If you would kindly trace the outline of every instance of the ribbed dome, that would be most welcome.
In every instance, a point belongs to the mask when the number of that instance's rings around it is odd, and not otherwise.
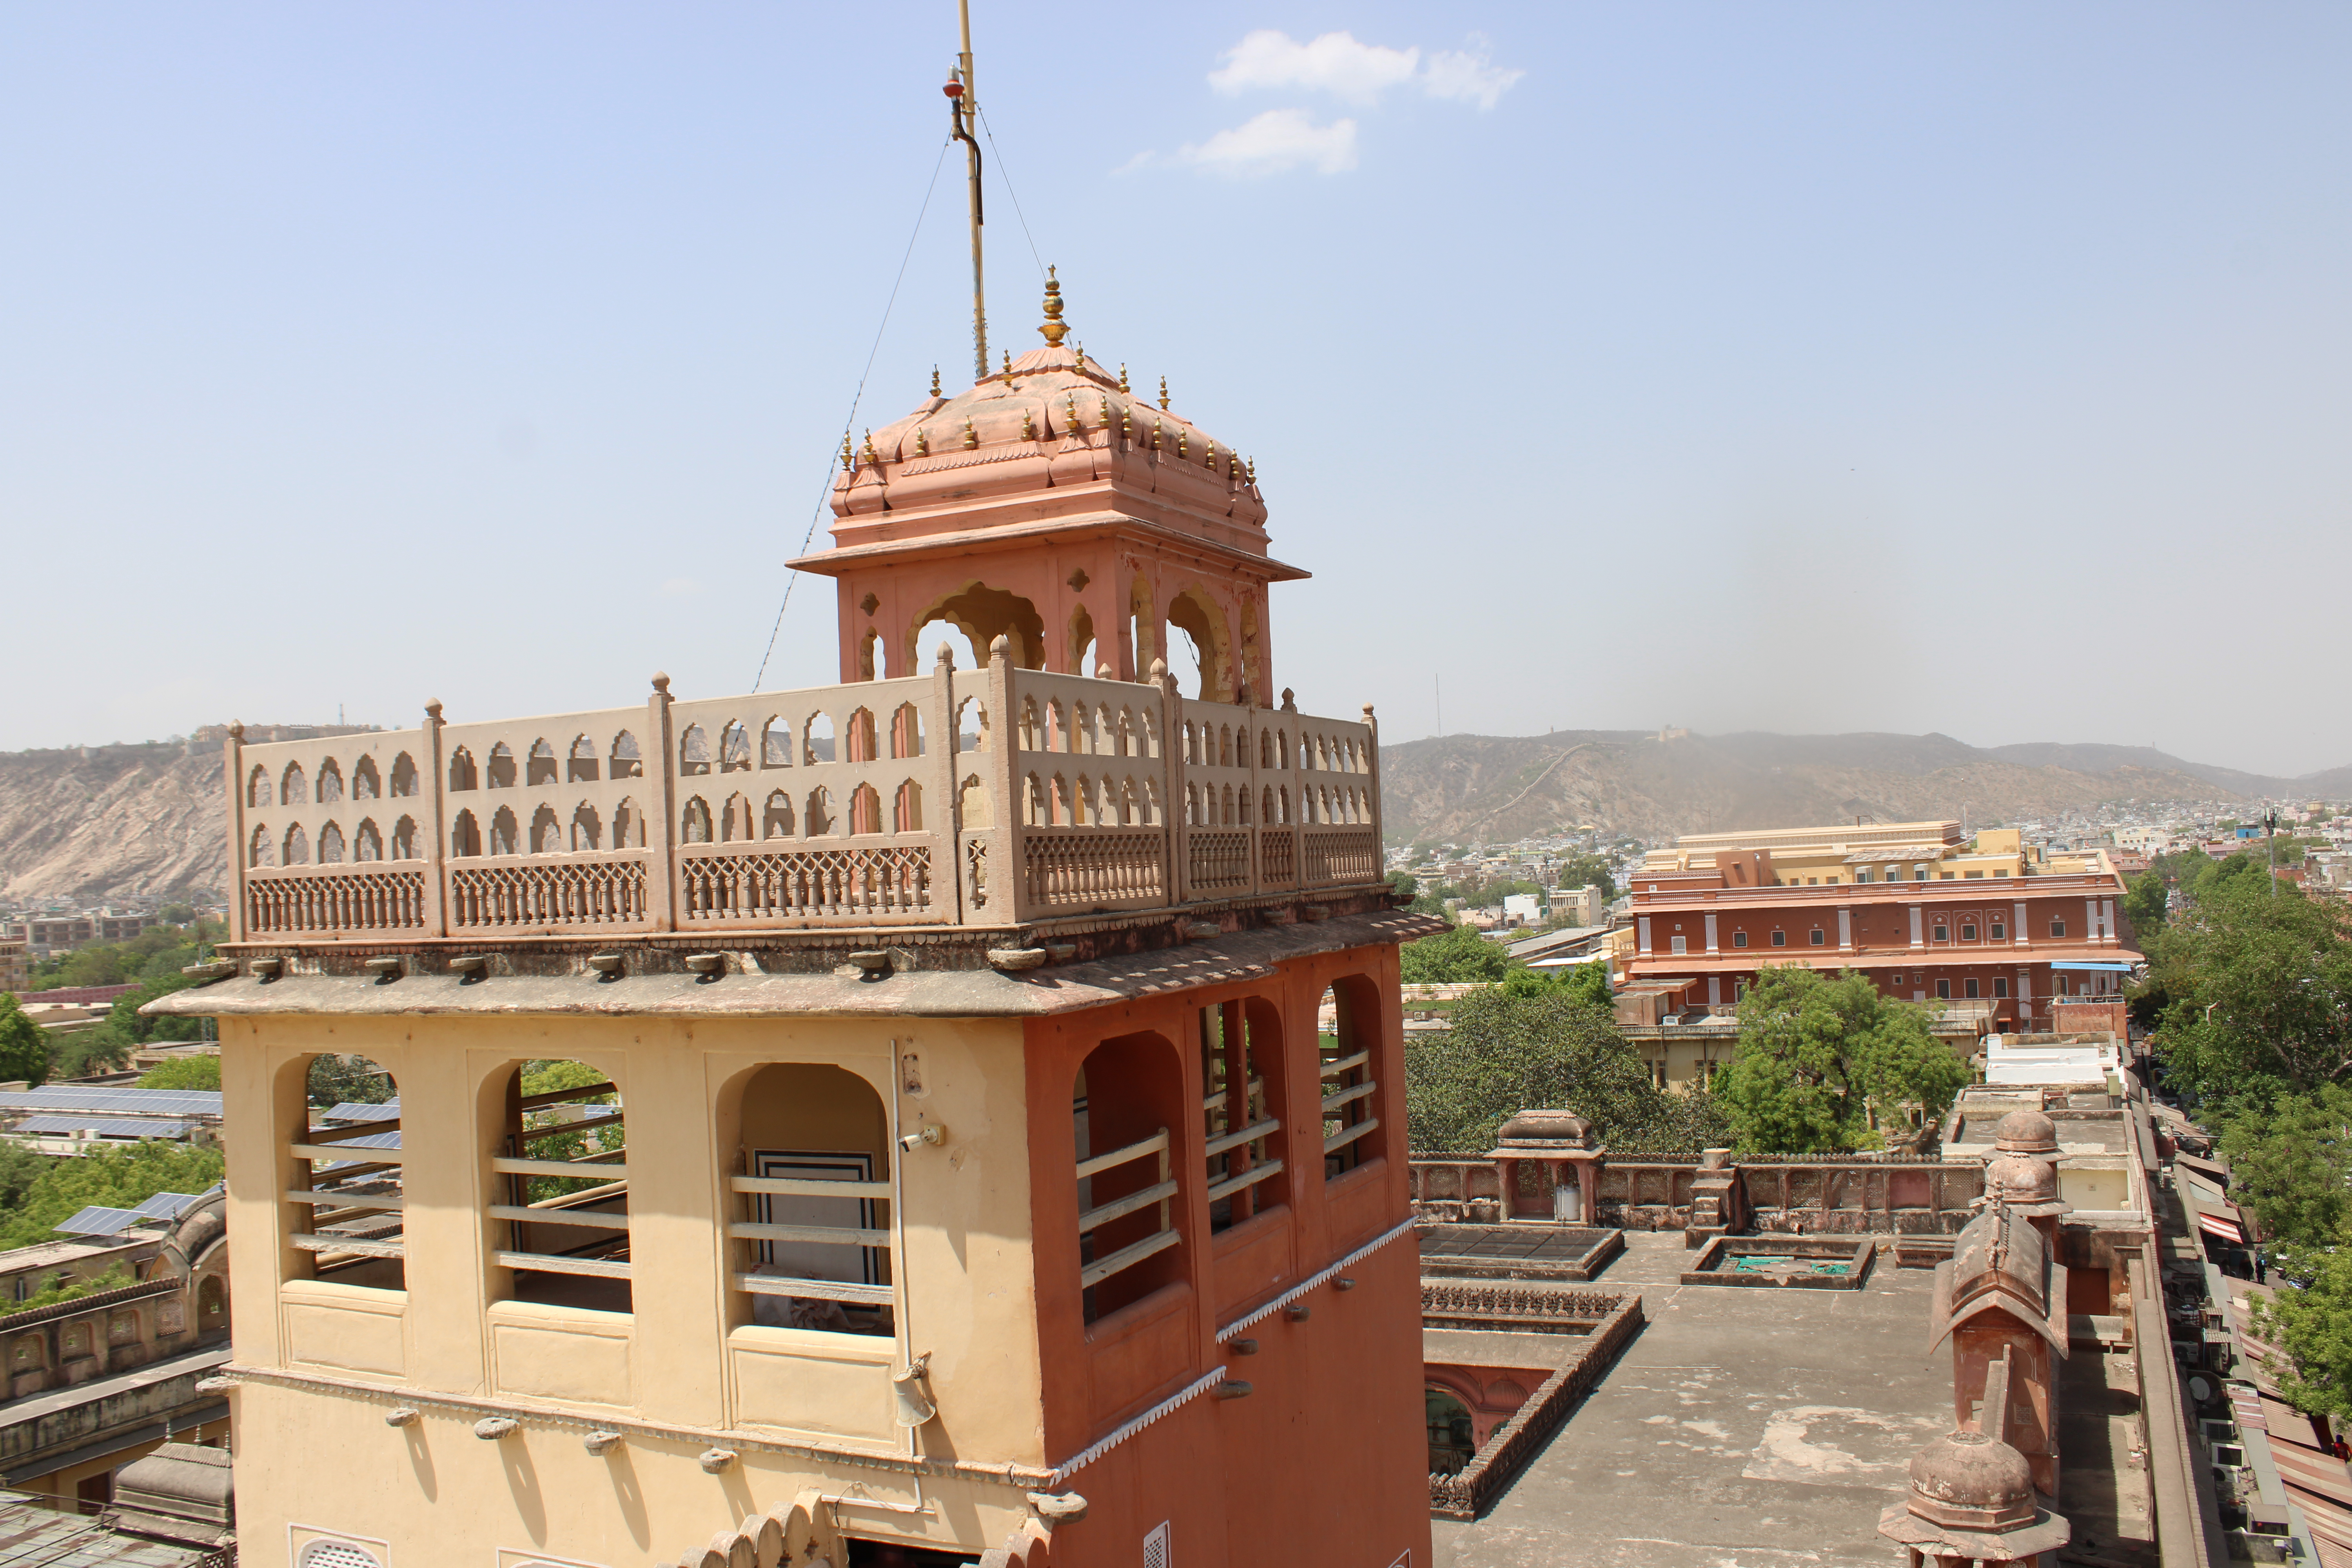
[[[1996,1531],[2032,1521],[2037,1514],[2032,1471],[2023,1455],[2009,1444],[1984,1433],[1955,1430],[1921,1449],[1910,1462],[1910,1512],[1940,1525],[1983,1531]]]
[[[2055,1162],[2026,1153],[2009,1152],[2006,1147],[1986,1163],[1985,1184],[1988,1194],[1997,1194],[2003,1202],[2013,1205],[2032,1205],[2055,1201],[2059,1188]]]
[[[1996,1146],[2000,1151],[2031,1153],[2055,1153],[2058,1150],[2054,1123],[2049,1117],[2038,1110],[2021,1109],[2004,1117],[1995,1127]]]

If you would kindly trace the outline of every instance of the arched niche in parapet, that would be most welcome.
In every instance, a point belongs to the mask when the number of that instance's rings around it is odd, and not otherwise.
[[[249,808],[266,808],[273,804],[273,788],[268,770],[257,763],[249,773],[247,787],[247,804]]]
[[[836,760],[836,738],[831,716],[823,712],[814,712],[805,717],[801,726],[803,765],[816,765],[832,763]]]
[[[1198,1145],[1188,1133],[1199,1113],[1186,1114],[1181,1064],[1172,1043],[1154,1031],[1107,1039],[1086,1057],[1072,1083],[1073,1166],[1120,1151],[1138,1150],[1137,1154],[1076,1181],[1080,1219],[1166,1180],[1177,1184],[1171,1197],[1081,1228],[1077,1250],[1084,1317],[1088,1323],[1186,1279],[1183,1231],[1187,1191],[1198,1178]],[[1158,1249],[1090,1285],[1083,1283],[1086,1269],[1166,1234]],[[1167,1148],[1145,1150],[1163,1131],[1169,1135]]]
[[[878,752],[877,723],[872,710],[861,706],[849,713],[845,729],[845,761],[852,763],[865,763],[877,760]]]
[[[393,797],[414,797],[418,792],[418,770],[412,756],[404,751],[395,757],[390,778],[390,793]]]
[[[1168,626],[1184,634],[1186,642],[1181,650],[1189,658],[1195,674],[1193,695],[1203,701],[1231,702],[1234,697],[1231,641],[1224,614],[1205,590],[1197,586],[1184,589],[1171,601],[1166,618]]]
[[[352,780],[352,795],[354,800],[378,799],[382,793],[381,778],[374,758],[363,755],[354,766]]]
[[[761,767],[765,768],[789,767],[793,764],[792,737],[790,725],[780,714],[768,718],[762,728],[761,741]]]
[[[338,824],[331,820],[321,826],[317,847],[317,860],[320,865],[343,863],[347,847],[344,832]]]
[[[390,858],[396,860],[421,858],[421,854],[417,841],[417,825],[413,817],[404,815],[395,823],[390,847]]]
[[[551,805],[543,803],[535,809],[530,826],[529,841],[530,853],[537,855],[563,853],[566,847],[565,826]]]
[[[476,762],[467,747],[460,745],[451,751],[448,763],[448,788],[452,793],[475,791],[478,786],[478,778]]]
[[[920,832],[923,828],[921,787],[916,780],[908,779],[901,782],[895,794],[892,807],[892,831],[898,833]]]
[[[707,844],[714,841],[714,823],[709,805],[701,796],[690,796],[682,806],[680,817],[680,843],[691,845]]]
[[[574,736],[567,751],[565,783],[597,783],[600,775],[600,761],[595,742],[585,733]]]
[[[730,794],[721,808],[719,818],[719,841],[723,843],[738,843],[749,841],[754,837],[751,803],[740,791]]]
[[[880,801],[877,792],[869,784],[859,784],[851,792],[849,833],[853,836],[878,834],[883,831]]]
[[[913,758],[924,755],[925,741],[920,711],[915,703],[908,702],[899,706],[892,715],[890,729],[890,756],[895,760]]]
[[[645,846],[645,827],[643,812],[631,798],[625,797],[614,809],[613,823],[612,847],[615,849],[642,849]]]
[[[383,844],[380,830],[373,818],[362,818],[354,833],[352,844],[352,858],[358,862],[382,861],[384,858]]]
[[[830,792],[822,785],[811,790],[806,799],[803,817],[803,836],[810,838],[834,836],[838,830],[834,817],[835,806]]]
[[[609,777],[614,780],[641,777],[643,773],[643,761],[638,742],[631,731],[624,729],[614,736],[611,744]]]
[[[1045,621],[1031,600],[1004,589],[992,588],[975,580],[951,594],[943,596],[917,615],[904,647],[910,668],[917,667],[916,654],[927,628],[942,620],[965,637],[972,655],[972,668],[984,668],[989,661],[987,653],[994,638],[1000,635],[1011,637],[1013,663],[1019,668],[1042,668],[1045,664],[1046,635]]]
[[[961,828],[965,831],[985,830],[994,826],[991,797],[980,774],[972,773],[966,776],[959,786],[957,801],[958,818]]]
[[[525,784],[530,787],[554,784],[558,782],[558,759],[551,742],[542,737],[534,740],[528,752],[526,762]]]
[[[279,1106],[293,1099],[300,1109],[290,1121],[273,1130],[278,1143],[334,1149],[338,1155],[294,1161],[295,1184],[283,1202],[285,1234],[291,1241],[290,1276],[376,1289],[404,1289],[402,1167],[398,1162],[371,1157],[371,1150],[401,1148],[399,1087],[392,1072],[377,1060],[356,1055],[324,1053],[287,1061],[278,1068]]]
[[[457,812],[452,820],[450,851],[453,858],[472,858],[481,856],[482,846],[479,824],[470,808]]]
[[[880,1337],[895,1332],[891,1251],[853,1233],[887,1233],[894,1227],[889,1199],[872,1190],[889,1188],[893,1153],[885,1103],[877,1084],[849,1068],[824,1063],[765,1063],[743,1069],[721,1084],[716,1096],[713,1147],[723,1152],[722,1184],[730,1222],[749,1226],[788,1226],[810,1231],[841,1230],[845,1240],[748,1237],[730,1240],[728,1325],[751,1324]],[[857,1189],[843,1196],[743,1190],[764,1182],[829,1182]]]
[[[515,787],[518,777],[516,760],[511,748],[504,741],[494,743],[488,756],[485,769],[485,784],[488,789],[497,790]]]
[[[488,851],[490,856],[512,856],[519,853],[520,841],[520,825],[511,807],[501,805],[492,814],[489,825]]]
[[[678,741],[678,772],[683,776],[703,776],[711,773],[712,754],[709,734],[699,723],[691,723],[684,731]]]
[[[343,797],[343,784],[339,765],[334,759],[329,758],[322,761],[316,784],[316,800],[320,805],[339,803]]]
[[[583,800],[575,808],[570,826],[570,847],[574,852],[592,852],[601,848],[602,825],[599,815],[592,804]]]
[[[283,865],[290,867],[307,864],[310,861],[310,845],[307,834],[299,823],[290,826],[280,844],[280,858]]]
[[[247,862],[249,867],[257,868],[274,867],[278,862],[276,841],[271,829],[266,825],[255,826],[247,846]]]
[[[954,734],[955,749],[960,752],[985,752],[991,748],[990,720],[984,705],[976,698],[967,698],[958,705]]]
[[[304,771],[299,763],[290,763],[286,768],[279,781],[279,798],[286,805],[299,805],[309,804],[309,791]]]
[[[785,790],[776,789],[768,795],[762,813],[761,837],[764,839],[789,839],[794,837],[794,815],[791,797]]]
[[[750,771],[752,765],[751,746],[748,728],[740,721],[730,721],[723,730],[720,738],[719,766],[721,773]]]

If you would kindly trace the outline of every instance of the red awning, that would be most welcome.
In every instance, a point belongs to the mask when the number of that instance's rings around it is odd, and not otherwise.
[[[2245,1244],[2245,1237],[2239,1225],[2231,1218],[2200,1210],[2198,1217],[2200,1228],[2210,1235],[2231,1243],[2242,1246]]]

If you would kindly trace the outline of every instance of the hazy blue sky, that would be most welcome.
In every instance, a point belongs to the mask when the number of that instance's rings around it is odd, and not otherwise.
[[[2330,5],[1227,5],[1077,10],[977,3],[980,93],[1001,155],[990,211],[996,342],[1034,345],[1038,253],[1059,267],[1077,336],[1258,462],[1277,553],[1317,573],[1275,595],[1275,671],[1311,711],[1378,704],[1389,739],[1447,730],[1522,734],[1555,726],[1942,731],[1979,744],[2044,739],[2153,742],[2200,760],[2292,772],[2352,762],[2341,605],[2352,561],[2352,6]],[[942,141],[953,4],[61,6],[0,8],[0,485],[10,664],[0,748],[158,737],[218,720],[413,721],[429,696],[463,719],[637,701],[656,667],[690,696],[751,682]],[[949,160],[856,422],[878,426],[970,365],[961,191]],[[796,591],[767,684],[833,678],[830,583]]]

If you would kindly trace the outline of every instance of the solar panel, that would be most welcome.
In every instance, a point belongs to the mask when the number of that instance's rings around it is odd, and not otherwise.
[[[343,1102],[321,1113],[326,1122],[362,1122],[382,1120],[396,1119],[400,1114],[400,1100],[395,1098],[380,1103]]]
[[[24,1118],[10,1131],[22,1134],[68,1137],[86,1129],[100,1138],[152,1138],[176,1140],[184,1136],[193,1123],[186,1121],[129,1117],[54,1114],[39,1114]]]
[[[220,1091],[146,1089],[62,1085],[51,1085],[26,1091],[0,1093],[0,1109],[32,1110],[83,1110],[161,1116],[182,1115],[221,1117],[223,1098]]]
[[[100,1205],[89,1205],[52,1228],[62,1234],[99,1237],[112,1237],[141,1226],[148,1217],[128,1210]]]
[[[173,1220],[201,1201],[198,1195],[168,1192],[153,1194],[138,1205],[132,1212],[165,1220]]]

